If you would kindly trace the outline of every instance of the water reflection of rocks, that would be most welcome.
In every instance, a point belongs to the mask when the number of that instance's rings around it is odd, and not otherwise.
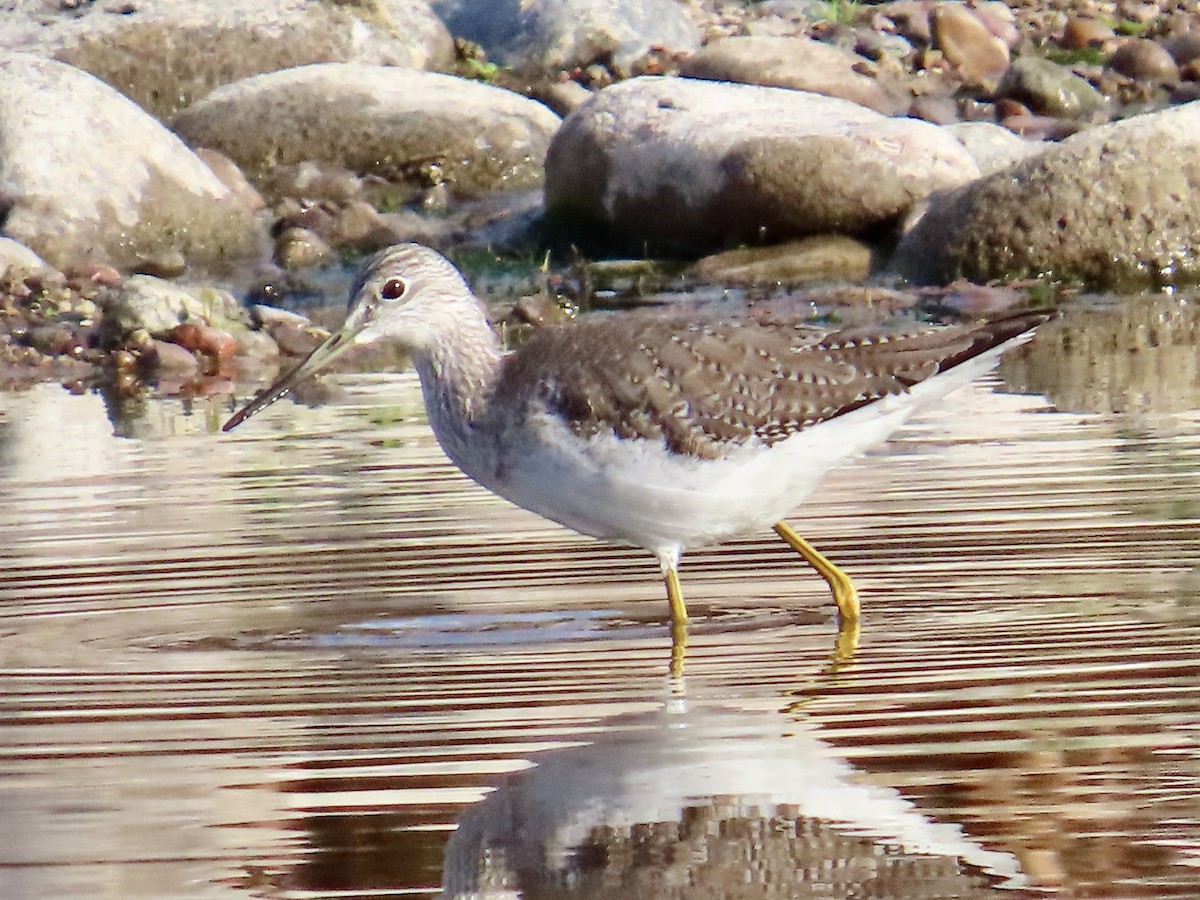
[[[545,753],[534,768],[511,777],[483,802],[466,811],[446,850],[445,896],[486,898],[619,897],[693,898],[890,896],[901,899],[992,896],[994,885],[1023,885],[1014,856],[973,843],[957,826],[934,821],[890,787],[875,782],[818,737],[817,727],[802,714],[787,716],[677,700],[652,713],[626,717],[592,745]]]
[[[1000,373],[1011,389],[1046,395],[1057,409],[1066,412],[1117,414],[1134,418],[1148,414],[1166,414],[1200,409],[1200,306],[1179,297],[1153,296],[1122,299],[1108,307],[1067,307],[1062,318],[1040,328],[1036,340],[1003,361]]]

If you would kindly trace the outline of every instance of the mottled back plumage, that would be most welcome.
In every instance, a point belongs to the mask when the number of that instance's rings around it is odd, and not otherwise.
[[[545,404],[583,438],[609,432],[619,437],[661,440],[674,452],[712,459],[753,441],[769,446],[797,432],[890,395],[903,393],[915,384],[1025,332],[1044,319],[1042,313],[1017,314],[970,326],[918,326],[890,332],[861,329],[830,333],[800,316],[758,316],[699,318],[693,313],[635,313],[588,319],[540,331],[506,360],[496,388],[510,409]]]

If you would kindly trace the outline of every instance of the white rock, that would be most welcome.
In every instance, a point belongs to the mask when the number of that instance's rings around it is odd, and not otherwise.
[[[546,162],[547,211],[561,218],[601,227],[622,244],[695,250],[748,241],[775,241],[824,233],[867,234],[896,224],[913,205],[934,190],[960,185],[978,176],[978,168],[960,142],[939,126],[917,120],[889,118],[850,101],[794,90],[673,78],[636,78],[604,90],[570,114],[552,143]]]
[[[264,246],[263,229],[251,213],[179,139],[122,95],[89,74],[60,63],[23,53],[0,58],[0,193],[11,203],[2,232],[29,247],[60,270],[101,262],[126,271],[156,267],[160,260],[182,258],[187,262],[217,268],[260,254]]]

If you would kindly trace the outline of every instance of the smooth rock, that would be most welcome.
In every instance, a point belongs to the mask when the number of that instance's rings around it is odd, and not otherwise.
[[[453,42],[445,28],[423,0],[370,0],[363,2],[296,0],[150,0],[129,5],[129,12],[117,16],[92,3],[31,4],[11,13],[0,30],[0,48],[25,50],[51,57],[91,72],[164,121],[219,86],[257,74],[318,62],[358,62],[416,68],[449,69],[454,61]],[[52,6],[61,6],[60,14],[52,15]]]
[[[102,339],[107,347],[119,346],[130,333],[143,330],[153,336],[166,336],[179,325],[190,320],[222,328],[228,323],[248,323],[250,318],[237,299],[226,291],[211,287],[188,287],[146,275],[136,275],[127,279],[119,291],[105,302]]]
[[[195,322],[184,322],[174,327],[168,334],[171,341],[193,352],[197,352],[218,362],[230,359],[236,354],[237,342],[227,330]]]
[[[236,342],[236,356],[262,360],[277,359],[280,355],[279,345],[266,332],[235,324],[228,330]]]
[[[841,235],[824,235],[766,247],[738,248],[705,257],[691,267],[691,274],[707,283],[731,285],[788,285],[830,280],[861,281],[869,275],[872,267],[872,252],[870,247],[860,241]]]
[[[324,231],[320,232],[321,236],[335,246],[354,245],[384,246],[380,242],[382,236],[390,236],[390,229],[383,215],[369,203],[362,201],[354,201],[341,208],[328,224]]]
[[[699,29],[679,3],[669,0],[433,0],[430,7],[441,17],[453,34],[481,45],[491,61],[524,72],[552,75],[602,62],[620,76],[631,75],[636,62],[653,50],[673,55],[690,54],[700,46]]]
[[[1049,60],[1024,55],[1014,60],[999,88],[999,95],[1013,98],[1029,106],[1036,113],[1056,117],[1085,118],[1101,112],[1108,106],[1105,97],[1084,79],[1064,67]]]
[[[1008,47],[1004,41],[993,35],[976,10],[956,1],[937,4],[932,19],[934,46],[942,51],[945,58],[956,70],[966,85],[992,90],[998,85],[1010,65]]]
[[[1016,165],[958,189],[930,197],[928,211],[902,239],[891,262],[898,272],[919,281],[945,283],[961,277],[980,282],[1034,276],[1064,279],[1110,289],[1192,283],[1200,279],[1200,209],[1194,201],[1200,188],[1200,169],[1194,164],[1200,149],[1200,103],[1193,103],[1085,130]]]
[[[93,282],[98,285],[108,287],[118,287],[123,283],[124,278],[119,271],[108,265],[96,264],[85,268],[79,273],[84,279]]]
[[[144,357],[157,372],[164,375],[176,377],[184,377],[196,374],[199,370],[199,362],[191,351],[177,343],[161,340],[154,340]]]
[[[1165,47],[1151,40],[1134,38],[1122,43],[1109,59],[1108,65],[1115,71],[1134,79],[1164,83],[1172,83],[1179,80],[1179,70],[1175,60]]]
[[[915,97],[910,105],[908,113],[911,117],[921,119],[940,125],[949,125],[960,121],[960,112],[958,102],[954,96],[942,93],[928,93]]]
[[[988,31],[1010,49],[1017,47],[1021,40],[1021,31],[1017,24],[1016,17],[1010,5],[1002,0],[969,0],[967,5],[978,19],[984,24]]]
[[[36,253],[19,241],[6,237],[0,237],[0,280],[7,281],[20,279],[30,274],[37,274],[52,271],[52,267]]]
[[[191,145],[215,148],[233,159],[254,178],[270,178],[272,170],[309,160],[335,168],[402,181],[447,182],[457,194],[469,196],[496,190],[523,188],[540,183],[546,146],[560,124],[559,118],[544,105],[498,87],[442,74],[360,64],[336,63],[301,67],[263,75],[220,88],[179,115],[175,128]]]
[[[1081,124],[1077,120],[1034,115],[1025,111],[1003,116],[1000,123],[1003,128],[1027,140],[1035,142],[1060,141],[1081,130]]]
[[[1195,60],[1200,58],[1200,31],[1187,30],[1174,33],[1166,39],[1164,46],[1178,65],[1183,66]]]
[[[276,343],[282,355],[297,357],[306,356],[314,350],[327,335],[315,332],[311,326],[302,326],[294,322],[285,320],[275,320],[263,325],[269,335]]]
[[[852,101],[890,116],[900,112],[903,106],[899,99],[883,88],[878,81],[859,72],[855,67],[864,65],[865,60],[857,54],[804,37],[732,37],[710,43],[680,65],[679,73],[685,77],[796,89]]]
[[[1063,36],[1060,42],[1062,46],[1068,49],[1082,49],[1088,47],[1101,47],[1115,40],[1116,36],[1112,26],[1107,22],[1094,18],[1080,16],[1076,15],[1071,17],[1064,28]]]
[[[286,270],[294,270],[315,266],[329,261],[333,255],[331,247],[315,233],[305,228],[292,227],[284,230],[276,240],[275,258],[279,265]]]
[[[578,82],[572,79],[545,81],[535,86],[532,94],[533,98],[545,104],[560,116],[565,116],[590,98],[592,92]]]
[[[569,116],[554,139],[546,160],[546,199],[548,214],[592,232],[597,226],[622,245],[694,252],[746,241],[777,241],[831,232],[855,235],[875,232],[898,221],[917,201],[935,189],[957,185],[976,177],[979,171],[959,141],[938,127],[918,120],[888,118],[849,101],[785,89],[671,78],[638,78],[605,89]]]
[[[28,246],[55,267],[77,270],[92,264],[108,264],[124,271],[140,271],[177,257],[183,264],[218,269],[261,256],[265,247],[265,231],[254,215],[181,141],[124,96],[85,72],[41,57],[15,53],[0,60],[0,192],[8,207],[2,232]]]
[[[1030,156],[1036,155],[1046,149],[1047,145],[1041,141],[1024,139],[1008,129],[989,122],[964,122],[947,126],[947,130],[960,140],[975,161],[982,175],[988,175],[1006,168]]]

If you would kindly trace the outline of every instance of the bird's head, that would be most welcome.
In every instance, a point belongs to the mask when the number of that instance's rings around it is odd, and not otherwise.
[[[350,293],[347,316],[342,326],[314,350],[297,366],[256,396],[224,424],[223,430],[228,431],[288,393],[305,380],[315,375],[352,347],[387,338],[411,354],[420,354],[444,339],[464,312],[478,310],[478,304],[455,267],[439,253],[422,245],[407,243],[392,246],[378,253],[363,267]]]

